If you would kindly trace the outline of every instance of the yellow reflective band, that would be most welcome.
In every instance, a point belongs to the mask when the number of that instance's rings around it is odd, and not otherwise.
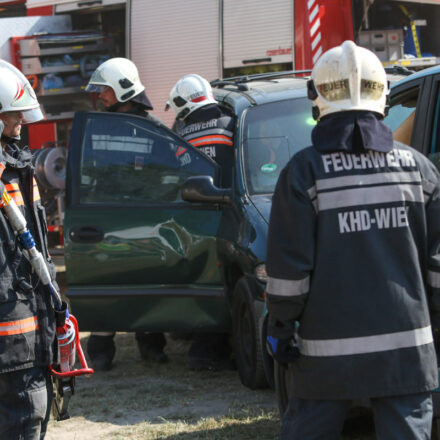
[[[11,198],[5,189],[2,195],[1,202],[1,207],[5,207],[6,206],[10,203],[11,199]]]

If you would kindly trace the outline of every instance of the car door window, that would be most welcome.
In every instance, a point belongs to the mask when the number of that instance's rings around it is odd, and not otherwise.
[[[181,202],[180,187],[188,177],[201,174],[216,177],[217,165],[168,129],[157,125],[141,117],[126,114],[90,113],[87,117],[82,145],[80,179],[80,204],[118,204],[169,203]]]
[[[417,86],[403,92],[393,97],[391,103],[388,113],[384,121],[392,130],[394,139],[407,145],[411,145],[411,141],[414,123],[417,102],[420,90],[418,86]]]

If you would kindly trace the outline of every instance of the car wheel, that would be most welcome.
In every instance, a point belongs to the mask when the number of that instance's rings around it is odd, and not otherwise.
[[[292,376],[287,369],[276,361],[274,361],[274,375],[275,389],[277,401],[279,412],[281,418],[283,416],[287,408],[290,395],[290,391],[292,388]]]
[[[265,373],[261,340],[260,319],[265,304],[261,300],[261,307],[254,299],[245,278],[240,278],[234,288],[232,304],[232,320],[234,347],[237,366],[239,374],[242,384],[251,389],[259,389],[268,387]]]

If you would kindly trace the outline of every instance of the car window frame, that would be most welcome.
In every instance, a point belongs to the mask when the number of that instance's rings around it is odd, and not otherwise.
[[[428,148],[426,140],[426,137],[429,133],[425,124],[427,116],[431,122],[432,120],[432,111],[431,107],[432,105],[430,97],[431,89],[431,77],[423,77],[408,81],[406,81],[402,84],[397,83],[396,86],[391,87],[390,96],[390,106],[393,99],[399,95],[415,87],[419,87],[419,93],[416,106],[416,110],[411,138],[411,142],[410,146],[426,155],[428,152]],[[420,109],[426,101],[428,104],[428,112],[423,114]]]
[[[426,142],[426,146],[427,150],[426,155],[428,156],[431,152],[432,139],[434,126],[434,118],[437,106],[440,105],[440,73],[435,75],[430,76],[431,81],[430,88],[429,96],[431,97],[428,108],[428,114],[429,118],[427,122],[425,127],[427,136]],[[440,142],[440,120],[437,127],[437,134],[439,137],[438,142]],[[440,154],[440,144],[436,152]]]
[[[85,128],[89,115],[99,115],[99,117],[109,118],[117,116],[127,118],[150,125],[152,128],[156,127],[167,132],[181,141],[184,146],[200,157],[200,159],[212,165],[215,171],[214,182],[219,182],[220,169],[218,164],[213,160],[187,142],[177,134],[164,125],[159,126],[156,122],[149,120],[142,116],[132,114],[112,112],[84,111],[80,111],[75,113],[74,121],[72,127],[70,140],[69,145],[76,145],[67,152],[72,156],[68,158],[66,172],[66,182],[70,182],[69,187],[66,192],[66,209],[99,209],[112,207],[116,208],[137,208],[141,207],[148,208],[170,208],[213,209],[206,204],[196,204],[187,202],[183,200],[171,202],[167,201],[162,203],[145,201],[128,205],[123,203],[80,203],[80,196],[81,166],[80,168],[83,141],[86,133]]]

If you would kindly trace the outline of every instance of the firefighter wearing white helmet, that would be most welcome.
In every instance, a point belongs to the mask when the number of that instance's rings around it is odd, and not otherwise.
[[[217,104],[217,102],[214,98],[211,86],[208,81],[199,75],[195,74],[188,74],[181,78],[172,89],[170,93],[170,98],[168,103],[176,114],[176,117],[183,120],[194,111],[209,104]]]
[[[357,46],[352,42],[348,41],[342,45],[328,51],[320,57],[312,72],[312,79],[309,83],[309,96],[313,101],[313,105],[317,108],[314,115],[321,117],[337,112],[361,110],[374,112],[384,116],[388,92],[388,85],[385,71],[378,57],[370,50]]]
[[[234,152],[233,141],[235,122],[233,115],[224,107],[220,106],[214,98],[211,86],[207,80],[197,74],[187,74],[180,79],[171,90],[166,109],[171,107],[175,113],[178,120],[175,126],[177,133],[194,146],[205,153],[219,164],[221,169],[221,186],[230,188],[232,179],[232,169]]]
[[[424,156],[409,146],[393,141],[392,132],[383,122],[388,89],[384,70],[376,56],[349,40],[322,55],[313,69],[309,90],[318,122],[312,133],[312,146],[296,153],[281,173],[273,196],[268,235],[266,296],[269,315],[267,348],[281,367],[288,368],[292,393],[283,418],[280,440],[294,439],[339,438],[346,413],[354,400],[369,399],[373,408],[377,438],[381,440],[430,439],[432,412],[431,391],[438,387],[438,374],[434,338],[438,339],[440,324],[440,177],[434,165]]]
[[[226,188],[232,186],[232,174],[234,151],[234,140],[235,120],[232,114],[225,108],[219,105],[214,98],[210,83],[204,78],[197,74],[187,74],[178,81],[171,90],[166,109],[171,107],[175,113],[177,120],[173,127],[177,133],[196,148],[206,154],[220,165],[220,185]],[[229,335],[224,333],[196,333],[188,353],[188,364],[190,369],[197,370],[212,369],[219,370],[232,368],[232,362],[230,358]]]
[[[55,335],[54,314],[52,300],[32,270],[28,256],[17,243],[10,221],[0,209],[0,260],[2,261],[0,273],[0,439],[13,439],[24,438],[32,440],[44,439],[49,418],[52,399],[52,385],[48,366],[54,362],[53,348]],[[45,225],[45,213],[41,203],[29,149],[20,145],[20,135],[23,124],[35,122],[44,118],[32,87],[20,71],[7,62],[0,60],[0,120],[2,128],[0,162],[0,192],[7,191],[25,218],[29,229],[34,237],[36,246],[43,256],[53,279],[55,278],[55,268],[51,261],[47,247],[47,231]]]
[[[19,70],[5,61],[0,60],[0,78],[2,78],[0,85],[0,113],[13,112],[21,112],[23,116],[23,123],[29,123],[36,122],[44,118],[33,89],[29,82]]]
[[[111,58],[100,65],[92,75],[85,90],[92,93],[98,93],[98,97],[103,104],[107,111],[125,113],[141,116],[158,125],[163,125],[161,120],[147,111],[154,109],[153,108],[145,92],[145,88],[140,80],[137,67],[131,60],[124,58]],[[94,371],[103,371],[111,369],[116,349],[114,341],[115,332],[92,332],[87,344],[87,349]],[[168,362],[168,358],[163,350],[166,344],[165,336],[161,333],[154,333],[136,332],[136,340],[142,359],[160,364]]]
[[[141,83],[136,65],[130,59],[117,57],[108,60],[99,65],[92,75],[85,90],[91,93],[97,93],[100,100],[107,111],[128,113],[143,116],[152,121],[158,124],[163,124],[157,117],[147,112],[154,109],[151,103],[145,92],[145,86]]]

